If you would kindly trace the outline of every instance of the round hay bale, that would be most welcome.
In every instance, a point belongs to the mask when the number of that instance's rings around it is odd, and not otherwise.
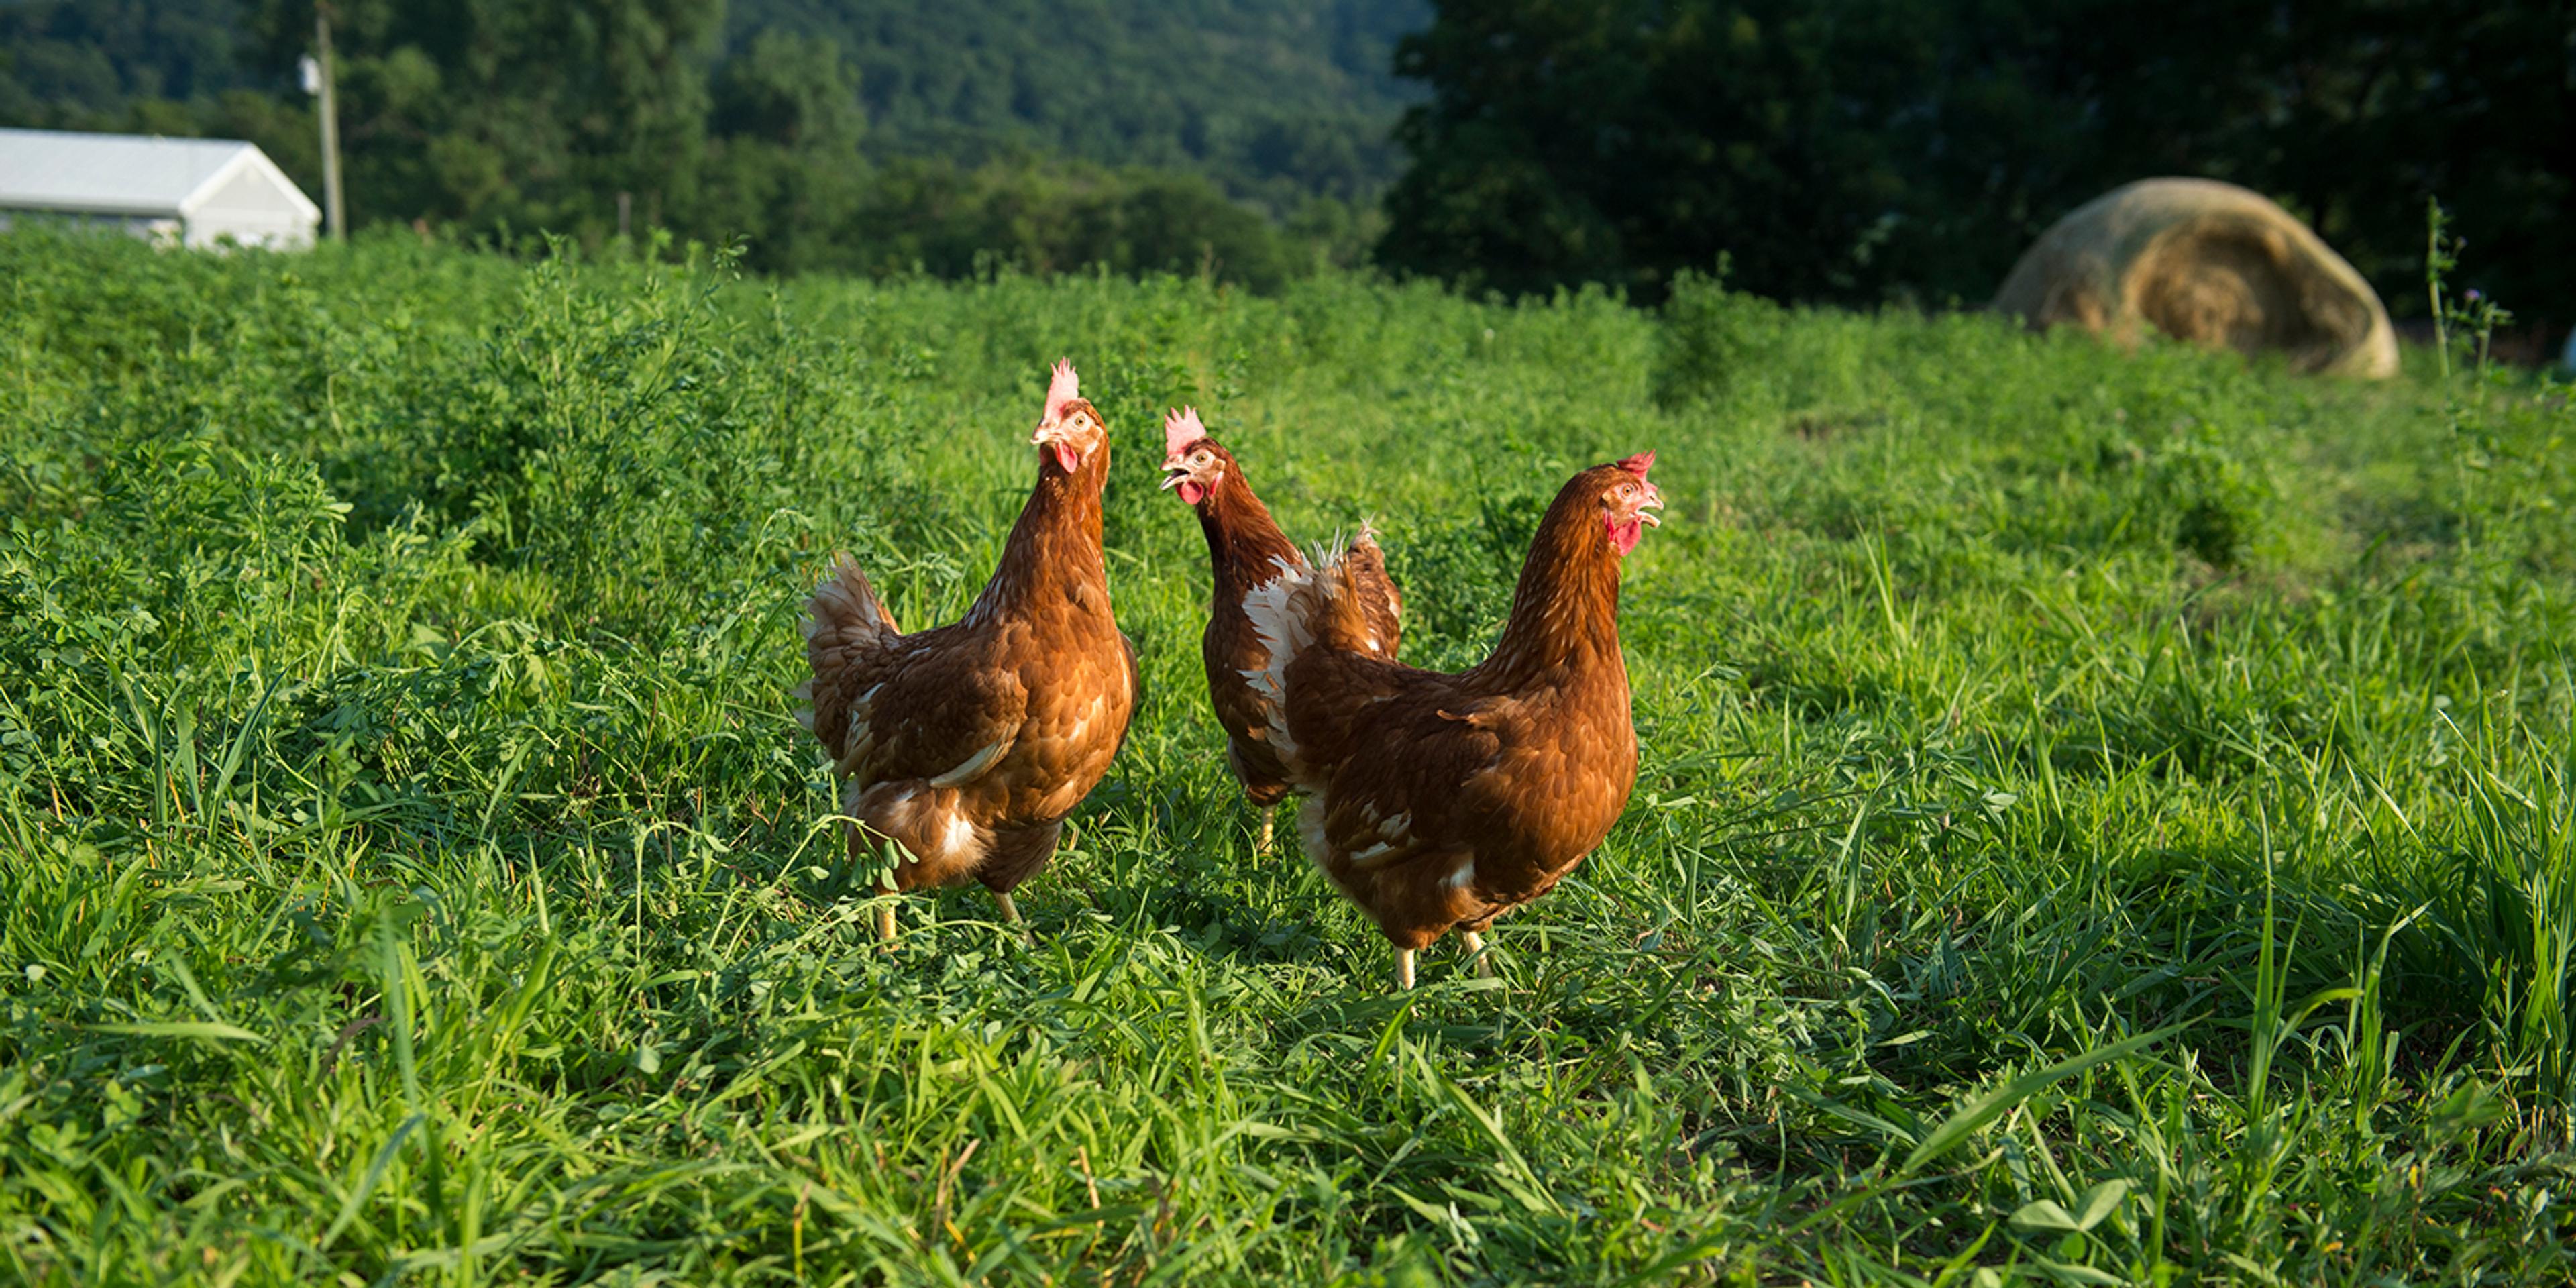
[[[2063,217],[2022,256],[1996,296],[1993,308],[2020,315],[2034,330],[2068,322],[2131,346],[2149,325],[2186,342],[2249,353],[2281,352],[2295,369],[2381,379],[2397,374],[2399,350],[2380,299],[2350,265],[2275,202],[2244,188],[2208,180],[2159,177],[2122,186]]]

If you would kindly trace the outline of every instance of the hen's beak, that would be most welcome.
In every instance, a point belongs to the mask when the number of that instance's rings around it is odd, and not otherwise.
[[[1651,527],[1660,527],[1660,519],[1650,511],[1662,509],[1665,505],[1659,491],[1649,484],[1646,498],[1638,506],[1636,516],[1644,524]]]
[[[1158,490],[1169,491],[1188,481],[1190,476],[1186,470],[1178,467],[1166,467],[1169,471],[1163,479]]]
[[[1041,421],[1029,442],[1047,450],[1065,474],[1071,475],[1077,472],[1084,454],[1079,444],[1067,435],[1062,420]]]

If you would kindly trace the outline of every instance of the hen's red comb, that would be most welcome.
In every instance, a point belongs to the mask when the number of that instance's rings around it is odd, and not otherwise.
[[[1185,407],[1177,411],[1168,411],[1164,425],[1167,455],[1176,454],[1182,449],[1208,436],[1194,407]]]
[[[1655,454],[1651,449],[1620,461],[1617,464],[1643,481],[1654,463]]]
[[[1078,377],[1069,358],[1061,358],[1053,365],[1051,382],[1047,394],[1043,418],[1050,422],[1058,419],[1065,404],[1079,397]]]

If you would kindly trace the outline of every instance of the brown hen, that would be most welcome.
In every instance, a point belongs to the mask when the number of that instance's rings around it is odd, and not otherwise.
[[[1208,435],[1194,407],[1167,413],[1163,485],[1196,511],[1209,549],[1213,580],[1210,616],[1201,644],[1212,709],[1228,738],[1228,763],[1260,817],[1259,848],[1267,852],[1272,841],[1272,807],[1291,790],[1287,771],[1268,741],[1274,706],[1246,676],[1266,667],[1270,654],[1243,609],[1247,597],[1279,580],[1285,570],[1307,571],[1305,556],[1282,533],[1229,450]],[[1395,657],[1400,643],[1401,602],[1372,531],[1364,525],[1349,552],[1368,630],[1364,648],[1374,656]]]
[[[804,633],[813,678],[799,690],[812,706],[802,717],[823,744],[844,784],[842,811],[858,821],[849,834],[854,860],[888,840],[899,848],[886,892],[980,882],[993,892],[1006,922],[1021,923],[1011,891],[1048,862],[1064,820],[1106,773],[1122,741],[1140,690],[1133,649],[1116,628],[1105,580],[1101,497],[1110,458],[1105,428],[1068,362],[1057,363],[1032,444],[1039,447],[1037,483],[1009,535],[993,576],[962,621],[903,635],[855,563],[842,554],[808,605]],[[895,934],[891,903],[879,912],[879,936]]]
[[[1268,740],[1293,784],[1313,794],[1298,816],[1306,851],[1337,889],[1362,909],[1396,947],[1399,987],[1413,986],[1415,952],[1455,928],[1486,973],[1480,935],[1496,918],[1545,894],[1600,842],[1623,809],[1635,781],[1638,755],[1616,622],[1621,563],[1662,505],[1646,453],[1575,474],[1552,502],[1533,539],[1501,638],[1488,659],[1468,671],[1449,675],[1402,666],[1373,653],[1358,561],[1336,554],[1309,573],[1284,565],[1279,579],[1251,595],[1246,610],[1268,652],[1267,665],[1246,677],[1276,712]]]

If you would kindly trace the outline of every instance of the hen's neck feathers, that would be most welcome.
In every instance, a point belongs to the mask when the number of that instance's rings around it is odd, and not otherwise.
[[[1068,476],[1041,453],[1038,480],[1011,531],[993,575],[968,615],[968,621],[986,621],[998,616],[1023,614],[1053,601],[1104,613],[1108,611],[1102,543],[1102,492],[1108,470],[1108,449],[1104,444]]]
[[[1544,516],[1524,564],[1504,631],[1494,650],[1476,671],[1502,689],[1565,679],[1606,666],[1625,678],[1617,630],[1620,560],[1609,543],[1597,494],[1600,488],[1587,474],[1568,484]]]
[[[1285,537],[1266,508],[1243,477],[1239,464],[1230,464],[1197,512],[1210,550],[1215,592],[1220,599],[1239,600],[1242,593],[1277,576],[1277,560],[1284,558],[1294,567],[1305,563],[1294,544]]]

